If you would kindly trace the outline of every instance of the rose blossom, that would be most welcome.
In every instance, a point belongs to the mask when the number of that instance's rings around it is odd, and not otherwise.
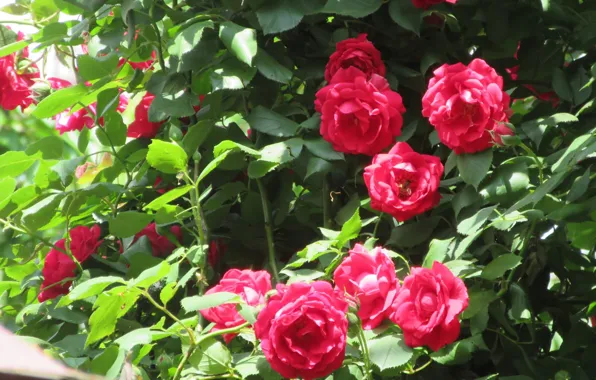
[[[387,81],[381,76],[373,74],[368,81],[366,74],[354,67],[350,67],[346,69],[340,69],[328,85],[317,92],[315,104],[316,110],[321,113],[321,119],[320,132],[324,139],[330,142],[335,150],[347,153],[373,155],[391,145],[400,134],[403,121],[402,115],[405,111],[401,96],[390,89]]]
[[[412,3],[418,8],[426,9],[434,5],[446,2],[451,4],[455,4],[458,0],[412,0]]]
[[[61,239],[54,244],[58,249],[52,248],[45,259],[42,274],[44,278],[41,287],[41,291],[38,297],[38,302],[43,302],[49,299],[53,299],[63,294],[68,294],[72,281],[57,285],[54,285],[69,277],[75,277],[76,264],[66,253],[66,239]],[[84,262],[94,253],[104,240],[99,240],[101,231],[97,224],[92,227],[80,226],[71,229],[69,233],[70,239],[69,247],[72,254],[80,263]]]
[[[351,38],[341,41],[336,44],[336,51],[330,57],[325,69],[325,81],[330,82],[335,74],[342,68],[355,67],[362,71],[369,79],[374,73],[384,77],[386,70],[385,66],[381,58],[381,54],[371,42],[367,38],[367,34],[361,34],[356,38]]]
[[[135,107],[135,120],[129,125],[127,135],[133,138],[154,138],[157,134],[164,121],[154,122],[149,121],[148,112],[149,108],[155,97],[155,96],[149,93],[146,93],[140,103]]]
[[[221,258],[225,253],[227,249],[227,246],[222,239],[216,239],[211,241],[209,245],[209,249],[207,259],[208,263],[214,268]]]
[[[70,112],[70,108],[60,113],[54,117],[56,122],[56,128],[62,135],[64,132],[75,131],[80,131],[86,127],[90,129],[94,127],[95,125],[96,103],[93,103],[86,107],[92,112],[91,116],[86,109],[82,108],[74,112]],[[47,79],[52,89],[61,89],[69,87],[72,85],[68,80],[52,77]],[[121,94],[117,108],[117,112],[123,112],[126,108],[128,101],[125,95]],[[99,125],[103,125],[103,116],[99,121]]]
[[[256,337],[261,340],[261,347],[265,356],[272,368],[286,378],[301,378],[308,380],[327,376],[341,366],[345,355],[348,323],[347,316],[348,304],[340,292],[334,290],[328,282],[316,281],[312,283],[295,282],[288,286],[277,284],[277,293],[269,298],[267,305],[259,314],[254,326]]]
[[[394,304],[394,311],[391,318],[403,331],[405,343],[411,347],[427,346],[436,351],[444,346],[453,342],[458,338],[460,331],[460,323],[457,316],[468,307],[468,295],[466,286],[462,280],[454,276],[446,266],[441,263],[434,261],[432,268],[412,268],[410,275],[406,277]]]
[[[22,111],[33,102],[31,90],[35,79],[39,78],[39,72],[36,64],[30,64],[28,68],[22,73],[19,69],[18,54],[23,58],[28,58],[29,53],[28,48],[24,48],[20,53],[14,53],[0,58],[0,107],[5,110],[13,110],[20,106]],[[24,39],[24,34],[18,31],[16,40],[20,41]]]
[[[405,221],[432,208],[438,204],[441,197],[438,191],[444,168],[439,158],[431,155],[418,154],[406,142],[399,142],[386,154],[379,154],[374,157],[371,164],[364,169],[364,180],[371,198],[371,207],[377,210],[388,213],[400,221]]]
[[[461,63],[451,65],[445,64],[434,71],[434,76],[430,81],[426,92],[422,100],[422,113],[436,129],[440,140],[457,154],[478,152],[490,148],[494,143],[501,144],[501,135],[509,135],[514,134],[505,124],[508,120],[510,98],[508,94],[503,91],[503,79],[483,59],[475,59],[467,67]]]
[[[205,295],[222,292],[228,292],[238,294],[246,304],[253,306],[257,306],[265,303],[265,295],[271,288],[271,278],[269,273],[263,270],[257,271],[248,270],[230,269],[224,275],[218,284],[206,292]],[[240,315],[236,309],[236,304],[228,303],[200,311],[204,318],[216,324],[211,331],[214,331],[225,329],[241,325],[245,322],[244,318]],[[223,334],[224,340],[228,343],[238,334]]]
[[[359,304],[358,315],[362,322],[364,329],[374,329],[389,315],[390,309],[399,288],[394,265],[391,259],[383,248],[377,247],[369,252],[360,244],[356,244],[348,256],[338,267],[334,273],[334,281],[338,289],[356,298]]]
[[[164,256],[172,252],[177,246],[173,243],[165,236],[158,234],[156,227],[156,225],[153,221],[152,223],[148,224],[145,228],[135,235],[135,238],[133,239],[133,243],[143,236],[147,237],[151,245],[153,256]],[[182,231],[180,226],[175,225],[170,228],[170,232],[176,237],[178,241],[182,241]]]

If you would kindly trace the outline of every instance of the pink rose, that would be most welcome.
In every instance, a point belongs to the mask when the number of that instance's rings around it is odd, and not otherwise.
[[[335,52],[330,57],[325,70],[325,80],[330,82],[335,74],[342,68],[355,67],[362,71],[369,79],[374,73],[384,77],[386,70],[385,66],[381,58],[381,54],[371,42],[367,38],[367,34],[361,34],[356,38],[350,38],[337,43]]]
[[[468,296],[467,289],[462,280],[454,276],[446,266],[435,261],[432,268],[412,268],[410,275],[406,277],[394,304],[394,311],[391,318],[403,331],[405,342],[408,346],[413,347],[427,346],[436,351],[444,346],[453,342],[458,338],[460,331],[460,323],[457,317],[468,307]]]
[[[508,120],[510,98],[508,94],[503,91],[503,79],[483,59],[475,59],[467,67],[461,63],[450,65],[445,64],[434,71],[434,77],[430,80],[428,88],[422,100],[423,107],[422,112],[423,116],[428,117],[430,122],[435,128],[442,143],[454,150],[456,154],[478,152],[489,148],[494,144],[501,144],[501,135],[509,135],[514,134],[505,124]]]
[[[310,284],[297,282],[287,286],[281,284],[277,285],[277,293],[269,298],[267,305],[259,314],[254,326],[256,337],[261,340],[261,346],[264,354],[273,369],[286,378],[300,378],[307,380],[324,377],[341,367],[345,354],[348,323],[347,316],[348,304],[340,292],[334,290],[328,282],[316,281]]]
[[[18,69],[23,66],[18,63],[24,58],[28,58],[28,49],[26,48],[20,52],[11,54],[0,58],[0,108],[7,110],[13,110],[19,107],[23,110],[33,103],[31,88],[35,82],[35,79],[39,78],[39,70],[35,64],[30,63],[26,69]],[[17,33],[17,41],[24,40],[24,35],[20,32]]]
[[[222,292],[228,292],[238,294],[247,305],[254,306],[258,306],[265,303],[265,295],[271,288],[271,279],[270,274],[266,271],[256,271],[248,270],[230,269],[224,275],[218,284],[209,290],[204,294],[210,294]],[[239,326],[245,322],[244,318],[237,312],[235,304],[222,304],[222,305],[200,311],[204,318],[216,324],[211,331],[214,331]],[[228,343],[238,334],[223,334],[224,340]]]
[[[146,93],[140,103],[135,107],[135,120],[128,126],[128,137],[137,138],[154,138],[164,122],[163,121],[157,122],[149,122],[148,112],[149,108],[155,97],[155,96],[149,93]]]
[[[316,110],[321,113],[321,119],[320,132],[324,139],[330,142],[335,150],[346,153],[373,155],[381,151],[394,143],[395,137],[400,135],[403,122],[402,115],[405,111],[401,96],[390,89],[387,81],[381,76],[374,74],[368,80],[366,74],[354,67],[338,70],[328,85],[317,92],[315,104]]]
[[[149,223],[145,228],[135,235],[135,239],[133,239],[133,243],[139,239],[140,237],[145,236],[149,239],[152,249],[153,256],[163,256],[167,255],[173,251],[177,246],[169,240],[166,236],[160,235],[158,234],[155,223]],[[182,231],[180,226],[175,225],[170,228],[170,232],[176,237],[179,242],[182,240]]]
[[[406,142],[399,142],[386,154],[379,154],[374,157],[371,164],[364,169],[364,180],[371,198],[371,207],[377,210],[388,213],[400,221],[404,221],[433,208],[439,203],[441,197],[438,191],[444,168],[439,158],[435,156],[421,154],[414,152]]]
[[[426,9],[434,5],[446,2],[451,4],[455,4],[458,0],[412,0],[412,3],[418,8]]]
[[[360,244],[356,244],[348,256],[337,268],[334,273],[334,281],[338,289],[356,298],[359,304],[358,316],[360,317],[364,329],[374,329],[389,315],[390,309],[399,288],[394,265],[391,259],[383,248],[377,247],[369,252]]]

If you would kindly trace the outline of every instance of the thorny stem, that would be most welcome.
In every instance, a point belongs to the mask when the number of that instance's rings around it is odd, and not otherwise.
[[[537,156],[527,145],[522,142],[520,142],[519,146],[529,155],[533,158],[536,163],[537,166],[539,171],[539,179],[542,184],[543,180],[543,165],[539,158]]]
[[[363,359],[365,367],[365,377],[366,379],[370,379],[370,360],[368,347],[362,326],[360,326],[359,331],[358,337],[361,347],[363,355]]]
[[[404,371],[404,373],[408,375],[412,375],[422,371],[423,370],[429,366],[433,362],[431,358],[428,362],[419,367],[418,368],[407,371]]]
[[[166,308],[159,304],[146,290],[138,288],[143,296],[148,299],[150,303],[169,317],[186,330],[187,334],[188,333],[191,345],[196,345],[196,342],[193,331],[188,327],[179,319],[174,315]]]
[[[322,193],[323,201],[323,206],[324,228],[330,229],[331,227],[330,211],[329,190],[329,183],[328,178],[326,175],[323,181],[323,189]]]
[[[155,31],[156,35],[158,39],[157,46],[158,59],[162,70],[165,72],[166,68],[164,59],[162,46],[161,35],[158,27],[156,21],[151,24]]]
[[[268,199],[266,191],[262,183],[261,179],[255,179],[260,192],[264,217],[265,230],[268,248],[269,262],[276,282],[279,283],[280,281],[276,261],[276,256],[273,238],[272,226],[270,208]]]

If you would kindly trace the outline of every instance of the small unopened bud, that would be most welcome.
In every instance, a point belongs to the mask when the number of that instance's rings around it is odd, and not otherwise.
[[[192,158],[194,162],[200,162],[200,161],[202,157],[202,156],[200,152],[196,151],[193,155]]]
[[[350,325],[356,325],[359,323],[359,319],[357,315],[354,313],[350,312],[348,313],[347,314],[348,320]]]

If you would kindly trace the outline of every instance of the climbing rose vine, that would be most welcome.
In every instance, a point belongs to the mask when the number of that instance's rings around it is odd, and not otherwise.
[[[589,1],[416,0],[202,1],[20,0],[2,8],[0,32],[0,323],[13,333],[28,338],[65,366],[111,379],[397,379],[595,379],[596,211],[595,154],[596,3]]]

